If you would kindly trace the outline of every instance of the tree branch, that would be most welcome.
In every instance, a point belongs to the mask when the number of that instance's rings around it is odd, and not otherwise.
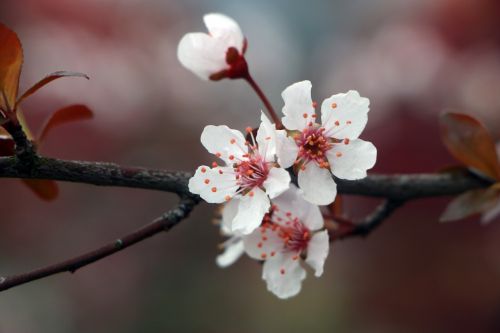
[[[200,201],[192,197],[182,198],[178,206],[159,217],[149,224],[137,230],[99,248],[67,260],[22,274],[9,276],[0,278],[0,291],[2,291],[46,277],[60,273],[67,272],[73,273],[81,268],[111,255],[157,234],[163,231],[168,231],[188,216],[195,206]]]
[[[91,184],[101,186],[113,186],[148,189],[176,193],[180,195],[190,195],[187,185],[192,174],[188,172],[179,172],[133,167],[125,167],[110,163],[76,161],[72,161],[41,157],[36,158],[33,165],[28,170],[21,160],[14,157],[0,158],[0,177],[11,178],[46,179]],[[431,174],[371,175],[361,180],[351,181],[337,179],[338,193],[386,198],[386,199],[407,200],[428,197],[459,194],[469,190],[486,187],[491,184],[470,173],[438,173]]]
[[[23,150],[18,150],[16,156],[0,158],[0,177],[9,178],[42,179],[90,184],[101,186],[115,186],[148,189],[176,193],[182,198],[179,206],[147,225],[125,236],[97,249],[73,258],[26,273],[0,278],[0,291],[63,272],[74,272],[78,269],[113,254],[150,237],[164,230],[169,230],[187,216],[199,201],[199,197],[190,193],[188,189],[188,183],[191,173],[122,166],[110,163],[62,160],[38,156],[34,150],[27,153]],[[470,173],[442,173],[438,174],[373,175],[361,180],[351,181],[336,179],[339,193],[386,198],[386,202],[380,206],[362,223],[345,226],[332,235],[333,239],[340,239],[358,236],[365,236],[380,225],[390,214],[407,200],[433,196],[454,195],[470,190],[488,186],[490,183]]]
[[[394,213],[396,209],[403,205],[405,201],[393,199],[388,199],[383,202],[369,215],[361,222],[359,223],[347,225],[344,224],[340,225],[339,229],[330,233],[330,240],[332,241],[354,237],[365,237],[382,224],[384,220]]]

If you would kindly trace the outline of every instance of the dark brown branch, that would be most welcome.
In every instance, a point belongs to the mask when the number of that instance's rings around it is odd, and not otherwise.
[[[187,186],[188,181],[192,174],[185,172],[180,172],[133,167],[124,167],[111,163],[70,161],[41,157],[37,158],[34,165],[28,169],[24,166],[22,161],[13,157],[0,158],[0,177],[15,178],[47,179],[90,184],[101,186],[113,186],[148,189],[176,193],[180,195],[190,195]]]
[[[125,167],[110,163],[71,161],[40,157],[36,159],[34,164],[31,168],[27,169],[20,160],[12,157],[0,158],[0,177],[11,178],[23,178],[46,179],[91,184],[101,186],[115,186],[156,190],[177,193],[181,195],[189,195],[187,184],[192,174],[187,172],[178,172],[132,167]],[[469,190],[485,187],[490,184],[471,174],[441,173],[431,174],[372,175],[360,180],[350,181],[336,179],[339,193],[357,195],[377,197],[400,200],[404,200],[447,195],[456,195]]]
[[[48,266],[23,274],[9,276],[0,278],[0,292],[4,290],[59,273],[68,272],[74,273],[78,269],[111,255],[146,239],[163,231],[168,231],[188,216],[198,202],[196,198],[189,197],[181,200],[180,204],[175,208],[162,215],[151,223],[133,232],[113,241],[99,248],[73,258]]]
[[[382,224],[384,220],[388,218],[394,211],[404,204],[403,200],[388,199],[382,203],[369,215],[361,222],[359,223],[349,225],[341,224],[338,230],[331,232],[330,237],[331,241],[348,238],[355,237],[365,237]]]

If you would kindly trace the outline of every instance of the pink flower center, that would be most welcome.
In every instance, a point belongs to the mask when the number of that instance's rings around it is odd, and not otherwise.
[[[315,161],[320,168],[328,168],[329,164],[325,153],[333,147],[333,143],[324,134],[325,128],[312,124],[295,136],[295,141],[299,148],[298,157],[295,164],[301,163],[305,164],[311,161]]]
[[[256,187],[261,187],[266,179],[269,173],[270,167],[269,163],[265,161],[255,148],[252,153],[248,155],[248,159],[238,162],[234,167],[236,175],[237,183],[239,185],[242,192],[246,192]]]
[[[296,218],[288,227],[281,226],[278,235],[283,240],[285,247],[285,251],[296,253],[301,253],[306,250],[309,242],[311,238],[311,233],[309,229],[302,223]]]

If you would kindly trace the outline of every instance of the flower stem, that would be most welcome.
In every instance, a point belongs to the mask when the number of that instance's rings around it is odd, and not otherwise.
[[[268,114],[269,114],[276,125],[277,129],[282,129],[283,127],[280,119],[277,115],[274,109],[264,93],[263,92],[259,86],[254,80],[250,74],[247,74],[244,78],[253,89],[261,100],[267,110]]]

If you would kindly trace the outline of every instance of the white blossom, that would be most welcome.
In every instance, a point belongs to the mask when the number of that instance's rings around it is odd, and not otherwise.
[[[377,151],[373,144],[358,138],[366,125],[369,108],[369,100],[360,96],[358,92],[353,90],[343,93],[334,95],[324,100],[321,106],[321,124],[317,123],[314,105],[311,96],[311,81],[302,81],[287,87],[282,94],[285,104],[282,111],[284,115],[282,122],[286,130],[277,130],[277,150],[278,160],[282,168],[287,168],[295,165],[298,169],[298,183],[304,194],[304,198],[312,203],[319,205],[327,205],[334,201],[336,194],[336,185],[331,174],[339,178],[350,180],[360,179],[366,177],[368,169],[372,168],[376,162]]]
[[[237,211],[228,228],[233,233],[239,232],[243,234],[248,234],[258,227],[270,207],[270,200],[288,189],[290,181],[290,176],[287,171],[277,166],[276,161],[276,136],[275,128],[263,113],[260,126],[255,139],[250,128],[247,131],[252,138],[252,142],[247,142],[241,132],[231,129],[225,125],[217,126],[210,125],[206,126],[201,136],[201,142],[208,151],[224,161],[225,166],[219,166],[215,161],[211,167],[203,165],[198,168],[195,174],[189,181],[189,190],[193,193],[198,194],[206,201],[210,203],[220,203],[229,201],[235,197],[239,199]]]
[[[208,30],[208,33],[197,32],[184,35],[179,43],[177,51],[178,58],[182,65],[202,79],[206,80],[210,79],[217,80],[225,77],[236,78],[244,76],[248,71],[246,62],[244,58],[244,54],[246,50],[246,41],[237,22],[222,14],[212,13],[204,16],[203,20]]]
[[[280,298],[285,299],[297,295],[301,289],[301,285],[307,274],[300,262],[305,258],[305,262],[314,270],[316,278],[323,274],[323,266],[329,252],[329,237],[327,231],[323,230],[323,219],[319,208],[303,199],[298,188],[292,184],[288,190],[276,198],[272,200],[272,207],[270,211],[263,219],[261,226],[248,235],[228,234],[230,238],[225,244],[225,252],[216,259],[220,267],[225,267],[237,260],[244,250],[251,258],[264,261],[262,277],[266,282],[268,290]],[[224,209],[221,229],[227,234],[227,226],[236,212],[234,203],[230,202]]]

